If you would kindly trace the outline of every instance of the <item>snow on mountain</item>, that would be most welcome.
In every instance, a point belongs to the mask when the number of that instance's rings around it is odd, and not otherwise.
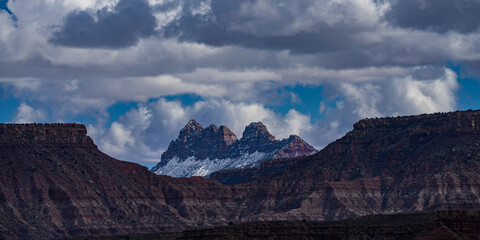
[[[265,126],[260,122],[252,123],[246,127],[241,139],[239,141],[234,133],[225,126],[218,127],[213,124],[204,129],[198,122],[192,119],[185,126],[180,132],[178,138],[171,142],[166,152],[162,153],[161,160],[151,171],[161,175],[167,175],[175,177],[208,176],[213,172],[225,169],[252,167],[258,165],[261,161],[274,158],[287,158],[308,155],[317,151],[299,137],[294,135],[284,140],[275,140],[275,137],[270,134]]]

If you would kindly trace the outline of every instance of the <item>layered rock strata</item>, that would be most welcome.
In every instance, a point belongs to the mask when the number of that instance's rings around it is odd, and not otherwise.
[[[304,218],[308,220],[339,219],[368,214],[383,214],[432,211],[437,209],[480,208],[480,111],[468,111],[437,114],[427,114],[416,116],[369,119],[362,120],[354,125],[354,129],[316,154],[304,158],[283,171],[260,177],[255,181],[247,184],[235,186],[236,192],[246,194],[239,198],[245,199],[242,205],[247,206],[241,214],[245,219],[284,220]]]
[[[74,236],[97,235],[114,235],[138,232],[177,231],[190,226],[211,226],[228,222],[237,207],[232,203],[231,190],[212,180],[202,178],[178,179],[153,174],[146,168],[136,164],[116,160],[99,151],[87,135],[85,126],[77,124],[46,124],[12,125],[0,125],[0,239],[55,239]]]

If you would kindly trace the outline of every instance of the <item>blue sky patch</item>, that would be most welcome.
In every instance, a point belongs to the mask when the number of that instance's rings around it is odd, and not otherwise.
[[[480,109],[480,81],[476,78],[469,76],[468,70],[460,65],[455,66],[451,63],[450,69],[454,70],[457,74],[458,78],[457,80],[460,86],[457,97],[458,99],[458,105],[457,110],[466,110],[470,109],[475,110]]]
[[[3,10],[7,12],[11,15],[12,15],[13,18],[16,22],[16,18],[15,14],[12,13],[10,9],[9,9],[7,5],[8,1],[9,0],[0,0],[0,10]]]

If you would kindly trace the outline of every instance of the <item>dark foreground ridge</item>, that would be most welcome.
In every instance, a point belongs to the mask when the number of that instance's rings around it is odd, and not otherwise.
[[[86,132],[85,126],[77,124],[30,124],[24,125],[0,124],[0,217],[0,239],[52,239],[87,236],[107,236],[138,233],[178,232],[194,228],[203,228],[226,225],[230,222],[287,221],[331,221],[367,215],[430,212],[443,209],[480,209],[480,110],[393,118],[367,119],[355,124],[354,129],[316,154],[298,159],[290,166],[263,164],[247,183],[228,186],[213,180],[200,177],[178,178],[157,175],[137,164],[116,160],[99,151]],[[263,171],[270,166],[277,167],[272,171]]]
[[[375,215],[330,222],[294,222],[280,221],[244,223],[206,229],[198,229],[175,233],[165,233],[130,235],[108,237],[88,238],[76,239],[81,240],[93,239],[100,240],[189,240],[232,239],[230,240],[253,239],[349,239],[414,239],[418,240],[467,239],[480,239],[480,210],[449,210],[431,213],[384,215]]]

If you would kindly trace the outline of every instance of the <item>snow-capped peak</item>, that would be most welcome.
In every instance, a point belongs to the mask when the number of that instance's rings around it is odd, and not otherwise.
[[[228,168],[242,168],[252,166],[264,160],[274,158],[295,157],[309,154],[317,151],[297,136],[292,136],[288,139],[280,141],[275,139],[268,131],[265,125],[260,122],[252,123],[246,127],[242,137],[239,141],[234,133],[224,125],[218,127],[213,124],[204,129],[199,123],[192,119],[185,126],[180,132],[178,139],[172,141],[167,150],[161,155],[161,161],[150,170],[156,173],[178,177],[201,176],[207,176],[216,171]]]

